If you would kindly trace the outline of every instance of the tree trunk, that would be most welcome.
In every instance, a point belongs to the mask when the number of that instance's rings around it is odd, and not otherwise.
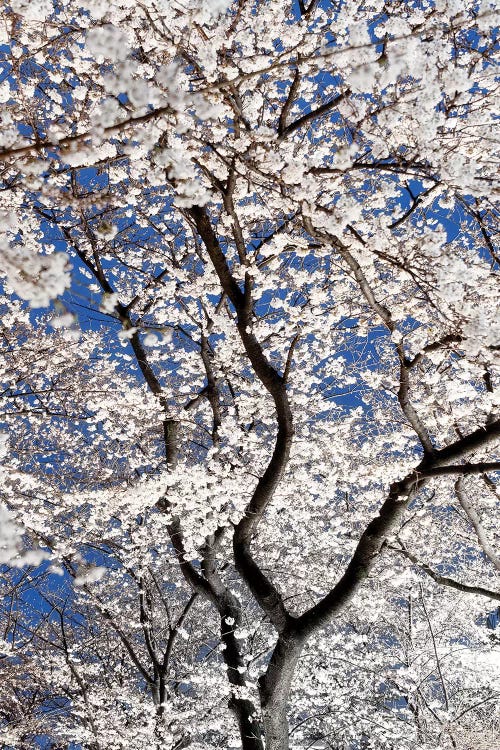
[[[292,681],[296,666],[306,640],[303,636],[292,630],[285,630],[279,637],[266,672],[259,680],[261,707],[266,750],[289,750],[289,737],[287,713],[288,700]]]

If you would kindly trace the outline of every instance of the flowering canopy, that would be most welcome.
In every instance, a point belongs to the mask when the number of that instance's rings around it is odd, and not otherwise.
[[[492,60],[498,50],[493,3],[446,0],[382,3],[175,0],[12,0],[1,4],[0,38],[2,357],[0,563],[10,562],[3,575],[1,667],[7,696],[0,701],[4,747],[158,750],[332,748],[477,748],[498,738],[499,637],[484,624],[500,598],[498,541],[499,403],[499,257],[494,245],[498,76]]]

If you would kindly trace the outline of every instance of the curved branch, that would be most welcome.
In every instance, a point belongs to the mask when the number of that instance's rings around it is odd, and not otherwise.
[[[431,478],[434,470],[445,468],[449,460],[466,458],[470,452],[487,446],[500,438],[500,419],[458,439],[452,444],[425,457],[416,468],[402,480],[392,484],[388,494],[377,515],[369,522],[361,536],[353,555],[344,573],[337,583],[325,597],[296,620],[295,629],[298,633],[310,635],[328,623],[331,618],[340,612],[353,596],[361,582],[368,576],[388,536],[402,517],[414,491],[424,486]]]
[[[310,235],[324,241],[333,244],[352,272],[361,292],[371,309],[380,319],[391,335],[396,329],[390,310],[377,300],[373,290],[359,263],[346,246],[336,237],[324,232],[316,230],[309,218],[304,215],[304,226]],[[396,350],[400,365],[398,399],[401,409],[418,437],[425,453],[430,454],[434,452],[434,447],[428,431],[416,411],[410,399],[410,379],[409,370],[402,343],[397,343]]]
[[[446,576],[443,576],[431,568],[425,563],[419,560],[403,546],[400,548],[389,546],[389,549],[404,555],[409,560],[417,567],[425,573],[437,583],[441,585],[449,587],[461,592],[484,596],[488,598],[500,601],[500,592],[493,591],[480,586],[474,586],[462,583]]]
[[[279,632],[283,632],[289,623],[290,616],[277,589],[264,573],[253,557],[250,550],[251,539],[283,475],[288,461],[293,435],[293,419],[288,399],[285,380],[269,363],[260,344],[252,331],[252,282],[250,276],[246,274],[244,292],[240,289],[231,272],[205,209],[195,206],[190,211],[198,232],[204,243],[224,291],[232,302],[237,314],[237,326],[240,337],[255,374],[272,397],[275,405],[278,430],[275,444],[271,459],[261,478],[246,509],[245,515],[235,528],[233,546],[236,567],[263,610],[269,617]]]

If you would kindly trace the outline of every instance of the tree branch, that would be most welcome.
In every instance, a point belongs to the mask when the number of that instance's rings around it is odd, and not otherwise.
[[[425,476],[427,477],[444,475],[457,474],[467,475],[472,474],[481,474],[487,471],[500,471],[500,462],[490,462],[468,463],[452,465],[445,465],[427,469],[421,472],[421,476]]]
[[[441,664],[439,656],[435,637],[431,622],[425,602],[422,584],[420,584],[420,595],[422,606],[428,625],[432,641],[436,664],[445,704],[447,712],[449,709],[449,702],[448,693],[441,668]]]
[[[455,484],[455,492],[460,504],[467,516],[476,533],[480,545],[484,553],[496,569],[500,571],[500,559],[494,550],[483,528],[479,515],[473,506],[469,501],[466,494],[463,477],[459,477]],[[495,470],[500,470],[500,463],[497,463]],[[484,468],[480,473],[490,470],[490,468]]]
[[[297,66],[288,93],[287,98],[281,110],[277,131],[279,136],[282,136],[286,130],[286,123],[289,112],[293,104],[294,98],[300,84],[300,74],[299,69]],[[303,15],[305,10],[302,5],[301,10]]]
[[[283,128],[283,130],[279,135],[279,140],[283,140],[289,135],[304,125],[321,116],[326,114],[330,111],[342,101],[351,95],[351,89],[348,88],[343,92],[333,97],[315,109],[303,115],[287,126]]]
[[[373,311],[377,315],[388,330],[392,334],[396,329],[391,313],[388,308],[378,302],[370,284],[365,275],[359,263],[346,246],[336,237],[326,232],[316,230],[309,218],[304,215],[304,225],[308,233],[314,236],[333,244],[352,272],[362,294]],[[425,453],[430,454],[435,450],[427,429],[421,420],[412,403],[409,396],[410,386],[409,372],[403,346],[401,342],[395,345],[400,365],[398,399],[402,410],[420,441]]]
[[[485,588],[480,586],[475,586],[462,583],[446,576],[440,574],[431,568],[425,563],[417,559],[402,543],[398,538],[398,540],[402,547],[398,548],[388,544],[388,548],[403,555],[438,584],[452,588],[458,591],[487,597],[487,598],[500,601],[500,593]]]
[[[206,210],[195,206],[190,211],[219,278],[223,291],[228,295],[236,310],[238,331],[248,357],[256,375],[272,397],[275,405],[278,430],[274,449],[270,462],[259,481],[242,519],[235,528],[233,539],[233,551],[237,568],[263,610],[269,616],[279,633],[285,629],[290,619],[282,598],[274,584],[267,577],[251,555],[250,548],[251,539],[282,477],[288,460],[293,434],[293,420],[284,380],[269,363],[260,345],[252,331],[252,314],[251,279],[248,273],[245,278],[245,289],[243,293],[231,273],[224,255],[212,227]]]
[[[332,617],[339,613],[352,597],[360,584],[367,578],[388,536],[402,517],[410,501],[413,491],[420,488],[429,481],[433,470],[446,466],[446,461],[457,458],[465,458],[471,451],[486,447],[500,436],[500,419],[474,431],[444,448],[424,457],[420,464],[402,480],[392,484],[388,494],[377,515],[369,522],[362,534],[352,557],[344,573],[337,583],[325,597],[296,620],[294,627],[299,633],[311,634],[327,624]]]

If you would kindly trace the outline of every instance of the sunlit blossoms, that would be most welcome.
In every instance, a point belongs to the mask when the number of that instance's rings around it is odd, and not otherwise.
[[[491,750],[500,739],[499,372],[500,343],[497,173],[498,43],[494,3],[444,0],[383,3],[256,0],[12,1],[0,3],[0,387],[1,739],[6,750],[239,750]]]

